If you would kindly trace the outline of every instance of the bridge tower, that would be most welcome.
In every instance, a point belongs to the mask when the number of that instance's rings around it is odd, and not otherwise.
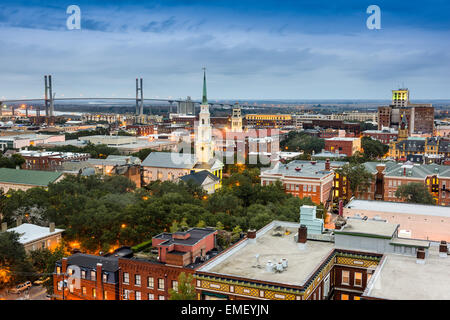
[[[144,113],[144,108],[143,103],[144,105],[143,88],[143,80],[141,77],[140,79],[136,78],[136,118],[138,123],[143,123]]]
[[[48,125],[53,125],[54,123],[54,97],[52,87],[52,76],[50,75],[46,75],[44,76],[45,88],[45,111],[46,121]],[[38,121],[39,123],[40,112],[39,113],[38,117]]]

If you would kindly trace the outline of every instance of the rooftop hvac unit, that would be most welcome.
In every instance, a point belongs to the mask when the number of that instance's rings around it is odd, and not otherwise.
[[[284,269],[281,262],[280,262],[276,264],[276,272],[283,272],[284,270]]]
[[[274,267],[273,263],[269,260],[266,265],[266,271],[269,272],[273,272]]]
[[[282,258],[281,261],[281,263],[284,269],[285,267],[285,270],[288,266],[288,260],[286,258]]]

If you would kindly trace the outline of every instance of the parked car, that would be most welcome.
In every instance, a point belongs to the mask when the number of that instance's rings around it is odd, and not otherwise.
[[[29,281],[27,281],[23,283],[16,286],[16,287],[11,290],[11,293],[15,293],[17,294],[22,292],[27,289],[32,287],[32,283]]]

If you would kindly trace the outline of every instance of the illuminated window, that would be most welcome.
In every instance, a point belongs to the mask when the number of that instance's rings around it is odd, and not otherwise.
[[[96,271],[91,271],[91,280],[94,280],[95,282],[96,278]]]
[[[358,272],[355,272],[354,277],[354,285],[357,286],[361,287],[362,285],[362,273]]]
[[[86,287],[83,286],[82,289],[82,295],[86,295],[87,291]]]
[[[354,300],[361,300],[361,297],[357,296],[356,297],[355,295]]]
[[[141,292],[137,291],[135,293],[135,300],[141,300]]]
[[[347,294],[341,294],[341,300],[349,300],[349,295]]]
[[[158,279],[158,290],[164,290],[164,279]]]
[[[126,271],[123,275],[123,281],[125,284],[129,284],[129,273],[126,273]]]
[[[349,285],[350,283],[350,272],[348,271],[342,271],[342,277],[341,284]]]
[[[92,294],[93,298],[96,298],[96,290],[94,287],[92,290]]]
[[[148,283],[147,287],[153,289],[154,287],[154,278],[152,277],[148,277]]]
[[[103,292],[104,298],[104,300],[107,300],[108,299],[107,295],[107,291],[106,290]]]
[[[140,286],[141,284],[141,276],[139,275],[135,275],[135,284],[136,286]]]

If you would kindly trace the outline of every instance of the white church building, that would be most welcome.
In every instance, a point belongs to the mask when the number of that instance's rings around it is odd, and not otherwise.
[[[143,171],[143,179],[145,184],[158,180],[163,181],[177,181],[183,176],[199,171],[206,170],[210,172],[221,180],[224,164],[218,159],[214,158],[214,149],[212,137],[212,129],[210,119],[209,105],[207,100],[206,83],[206,72],[204,72],[203,87],[203,95],[198,124],[195,129],[195,154],[160,152],[151,152],[148,156],[142,163]]]

